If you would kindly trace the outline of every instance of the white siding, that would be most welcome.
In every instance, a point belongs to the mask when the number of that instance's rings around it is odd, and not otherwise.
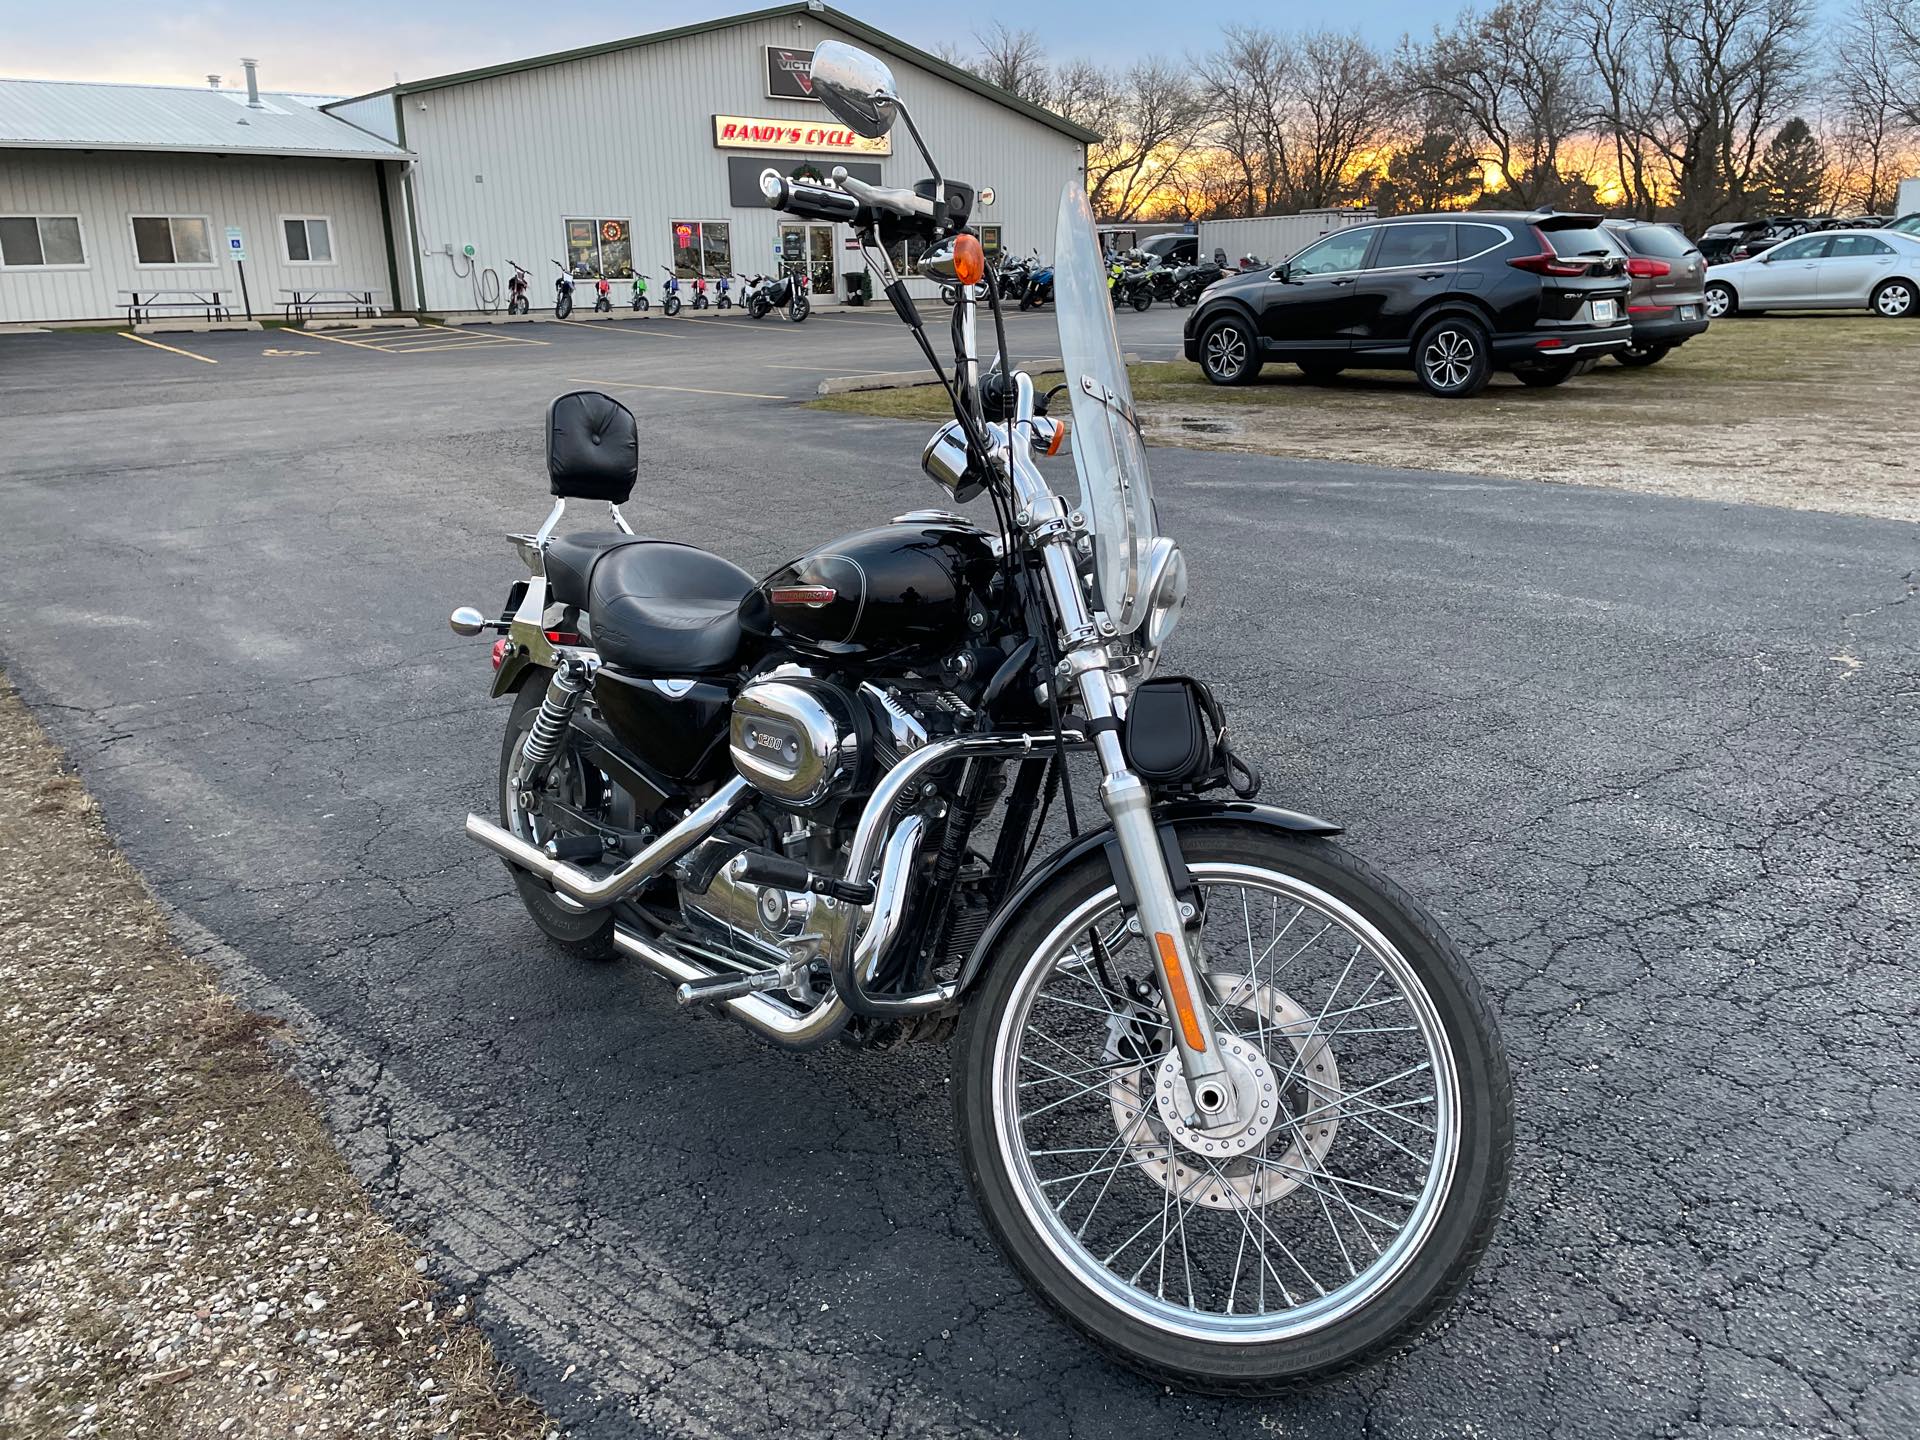
[[[474,305],[474,279],[455,274],[461,246],[475,245],[479,266],[509,275],[507,260],[519,260],[534,272],[536,300],[551,291],[553,261],[565,258],[563,221],[568,217],[632,219],[635,263],[656,286],[671,258],[669,226],[674,219],[732,221],[733,269],[743,275],[772,268],[780,216],[764,208],[735,210],[729,201],[727,156],[712,143],[714,113],[819,121],[828,118],[822,105],[765,96],[764,46],[811,48],[824,39],[850,39],[812,15],[788,16],[403,96],[400,143],[418,156],[413,189],[427,310],[465,309]],[[1000,225],[1005,248],[1051,256],[1060,188],[1083,174],[1084,148],[1070,136],[889,55],[896,79],[947,176],[996,190],[995,206],[974,214],[974,224]],[[926,170],[903,124],[894,131],[894,154],[881,161],[884,184],[912,185]],[[842,272],[859,264],[858,254],[844,250],[846,227],[836,227],[835,260]]]
[[[235,313],[240,313],[236,269],[223,253],[227,226],[241,227],[248,252],[247,283],[256,317],[279,316],[286,286],[372,289],[383,307],[391,304],[388,256],[374,162],[135,153],[0,151],[0,214],[78,215],[87,258],[84,269],[0,268],[0,323],[125,319],[125,290],[153,288],[216,288],[232,293]],[[129,217],[136,214],[199,215],[209,219],[215,262],[208,266],[155,268],[136,265]],[[282,261],[282,215],[324,215],[331,221],[332,264],[289,266]]]
[[[1211,258],[1217,248],[1226,251],[1228,266],[1237,265],[1242,257],[1251,253],[1264,263],[1274,264],[1295,254],[1325,235],[1378,218],[1373,212],[1310,211],[1303,214],[1201,222],[1199,230],[1199,250],[1202,257]]]
[[[394,99],[390,93],[383,92],[362,98],[344,102],[330,103],[325,107],[327,113],[356,127],[398,145],[398,135]]]

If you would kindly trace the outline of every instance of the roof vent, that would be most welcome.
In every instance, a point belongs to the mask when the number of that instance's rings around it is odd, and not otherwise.
[[[264,108],[260,101],[257,77],[257,59],[243,58],[241,62],[245,71],[247,91],[247,103],[250,108]]]
[[[208,74],[206,78],[211,89],[217,90],[221,88],[221,75],[217,74]]]

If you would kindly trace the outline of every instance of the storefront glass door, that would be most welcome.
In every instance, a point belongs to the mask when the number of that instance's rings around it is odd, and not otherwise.
[[[783,223],[780,229],[783,262],[790,267],[804,264],[808,270],[811,293],[819,299],[836,299],[833,240],[834,226],[822,224]]]

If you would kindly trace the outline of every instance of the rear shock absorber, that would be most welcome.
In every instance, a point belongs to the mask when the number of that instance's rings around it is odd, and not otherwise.
[[[557,755],[575,709],[591,678],[591,668],[578,660],[567,660],[553,675],[537,715],[524,743],[521,788],[537,793],[544,785],[547,773]]]

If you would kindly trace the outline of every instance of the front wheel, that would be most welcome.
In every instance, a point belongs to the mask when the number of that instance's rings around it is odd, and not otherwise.
[[[1132,308],[1137,312],[1144,312],[1149,309],[1153,302],[1154,297],[1150,291],[1142,289],[1135,291],[1131,297]]]
[[[805,321],[810,314],[811,308],[810,300],[804,293],[796,293],[788,306],[787,317],[793,323],[799,323]]]
[[[1708,284],[1705,290],[1705,309],[1709,320],[1717,320],[1736,313],[1738,309],[1737,297],[1731,286],[1724,283],[1717,282]]]
[[[528,310],[528,304],[524,296],[517,296],[509,301],[508,311],[509,315],[526,314]]]
[[[682,303],[678,295],[669,295],[663,303],[663,314],[668,317],[676,316],[682,307]]]
[[[573,302],[571,294],[562,294],[557,298],[555,306],[555,315],[557,319],[564,320],[569,317],[573,309]]]
[[[1334,845],[1233,824],[1183,828],[1179,843],[1194,884],[1220,1057],[1251,1119],[1227,1136],[1197,1129],[1155,970],[1101,851],[1068,868],[1002,935],[955,1041],[955,1099],[962,1156],[975,1197],[1001,1247],[1042,1299],[1101,1347],[1156,1380],[1217,1393],[1270,1394],[1383,1358],[1413,1343],[1459,1297],[1490,1242],[1506,1191],[1513,1135],[1511,1076],[1492,1013],[1471,972],[1438,926],[1398,888]]]
[[[1249,324],[1235,314],[1214,322],[1205,332],[1200,343],[1200,361],[1203,373],[1210,382],[1219,385],[1236,385],[1248,383],[1258,374],[1262,364],[1256,339]]]

